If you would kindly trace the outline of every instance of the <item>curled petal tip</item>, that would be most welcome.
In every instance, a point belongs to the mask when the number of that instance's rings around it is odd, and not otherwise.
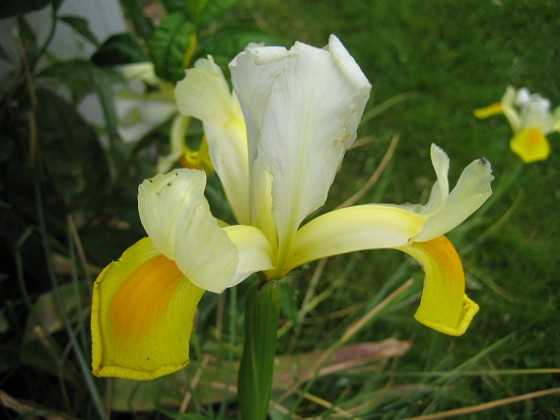
[[[454,325],[450,325],[445,323],[432,321],[428,318],[423,318],[415,314],[417,321],[439,332],[452,336],[461,336],[466,332],[472,320],[479,310],[479,306],[466,295],[464,297],[462,315],[459,320],[459,322]]]

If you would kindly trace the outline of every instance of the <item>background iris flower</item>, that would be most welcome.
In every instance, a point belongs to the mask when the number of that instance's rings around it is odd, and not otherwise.
[[[538,94],[531,94],[526,88],[516,89],[509,85],[500,102],[473,111],[477,118],[486,118],[501,114],[505,115],[514,133],[510,141],[510,149],[526,163],[530,163],[548,159],[550,152],[550,145],[546,135],[560,130],[560,107],[556,108],[552,114],[550,110],[550,101]]]

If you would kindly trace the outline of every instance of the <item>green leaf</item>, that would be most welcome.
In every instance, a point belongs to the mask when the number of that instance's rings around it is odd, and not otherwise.
[[[127,16],[133,25],[137,35],[147,42],[150,38],[154,30],[154,28],[150,20],[144,15],[138,0],[120,0],[120,4],[126,12]]]
[[[160,26],[157,28],[149,42],[148,46],[155,66],[156,73],[160,78],[174,83],[184,77],[184,66],[183,62],[191,40],[191,35],[194,34],[195,28],[193,24],[187,20],[183,14],[176,12],[165,17]]]
[[[191,15],[198,26],[202,26],[217,18],[235,4],[238,0],[197,0],[189,3],[191,11]]]
[[[276,45],[283,46],[285,42],[253,26],[244,26],[240,27],[233,27],[225,28],[206,38],[199,43],[200,55],[212,54],[217,60],[221,58],[224,61],[228,62],[240,52],[244,50],[249,43],[262,43],[266,45]]]
[[[238,392],[239,402],[242,418],[259,420],[266,419],[269,405],[274,369],[274,363],[277,340],[277,331],[280,309],[280,287],[277,281],[257,282],[252,284],[248,290],[246,297],[245,328],[245,336],[243,352],[241,360],[238,378]]]
[[[185,0],[163,0],[162,2],[165,9],[168,14],[173,14],[171,13],[179,12],[187,16],[190,8],[189,6],[190,2],[188,2]]]
[[[134,36],[128,33],[119,33],[108,38],[91,57],[91,61],[98,66],[110,66],[147,61],[144,49],[136,40]]]
[[[60,191],[68,198],[73,199],[85,207],[93,206],[99,203],[100,196],[109,182],[108,166],[94,130],[87,124],[71,105],[61,98],[48,90],[41,89],[36,92],[38,101],[37,114],[38,129],[45,166],[50,176]]]
[[[96,78],[94,77],[97,72],[102,72],[114,83],[121,82],[125,79],[119,73],[110,69],[101,69],[90,62],[85,60],[76,59],[56,63],[42,70],[37,77],[54,79],[58,83],[66,85],[71,91],[74,104],[78,104],[86,95],[96,89]]]
[[[89,23],[87,19],[81,17],[68,15],[66,16],[62,16],[58,18],[70,26],[79,34],[96,46],[99,46],[99,43],[95,36],[91,31],[89,27]]]
[[[18,0],[2,0],[0,3],[0,19],[2,19],[18,15],[22,15],[29,12],[41,9],[45,7],[52,2],[49,0],[24,0],[26,1]]]

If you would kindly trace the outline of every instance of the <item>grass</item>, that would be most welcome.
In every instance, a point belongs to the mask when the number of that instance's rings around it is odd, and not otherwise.
[[[478,121],[472,115],[473,109],[499,100],[506,86],[526,87],[551,99],[553,106],[560,104],[560,89],[554,75],[560,71],[559,48],[552,42],[560,33],[559,5],[554,1],[442,2],[396,0],[390,2],[374,1],[292,1],[244,2],[258,22],[273,33],[292,41],[297,39],[323,46],[329,34],[336,33],[364,70],[374,87],[370,107],[403,93],[413,93],[413,97],[398,104],[362,127],[362,135],[374,135],[375,143],[348,153],[328,200],[334,206],[347,198],[367,179],[379,161],[392,133],[398,133],[400,140],[393,161],[376,187],[361,201],[412,202],[426,195],[427,176],[431,176],[428,157],[429,143],[436,142],[452,157],[452,178],[470,161],[484,154],[492,163],[495,176],[494,191],[508,182],[509,174],[518,163],[506,145],[511,132],[504,118]],[[444,389],[401,402],[386,412],[403,416],[428,413],[510,397],[530,391],[558,387],[559,374],[529,374],[534,368],[557,368],[559,357],[554,344],[560,340],[560,331],[554,321],[558,312],[556,232],[560,227],[557,209],[559,204],[558,134],[552,136],[553,155],[547,161],[522,167],[521,175],[480,221],[480,226],[460,241],[466,251],[464,262],[472,286],[470,293],[480,303],[481,311],[465,337],[452,339],[419,328],[401,313],[389,315],[361,335],[360,339],[378,339],[389,336],[403,337],[414,341],[414,348],[399,361],[395,371],[399,382],[403,381],[402,373],[408,370],[425,373],[422,383],[433,384],[430,370],[447,370]],[[402,261],[400,256],[372,253],[340,257],[330,263],[329,272],[337,273],[356,260],[331,305],[332,312],[364,297],[364,292],[373,297]],[[534,416],[558,418],[556,407],[560,400],[557,395],[498,407],[487,413],[477,413],[475,418],[523,418]],[[486,372],[477,376],[464,376],[461,366],[469,360],[468,369]],[[521,370],[514,375],[493,373],[512,368]],[[372,418],[382,417],[384,410],[370,413]],[[489,228],[490,232],[481,242],[477,238]],[[361,378],[366,383],[374,378]]]
[[[560,230],[560,168],[558,134],[551,135],[553,152],[549,160],[525,166],[499,199],[478,217],[471,230],[449,235],[461,251],[469,285],[469,294],[482,307],[466,335],[455,339],[429,330],[412,320],[422,286],[420,269],[395,251],[359,252],[311,264],[292,273],[284,286],[278,372],[288,375],[313,367],[311,379],[292,389],[284,379],[272,391],[276,402],[271,417],[355,417],[367,419],[432,418],[461,415],[465,418],[560,418],[559,311],[557,234]],[[556,1],[505,0],[499,1],[356,0],[350,1],[241,0],[227,18],[233,21],[256,21],[260,27],[292,44],[296,39],[321,47],[331,32],[337,35],[361,66],[374,88],[366,113],[384,109],[361,126],[360,135],[373,140],[349,151],[331,190],[325,209],[337,207],[362,187],[383,160],[393,138],[400,139],[378,181],[357,202],[416,202],[427,197],[433,177],[428,148],[433,141],[446,150],[452,161],[451,178],[455,180],[464,166],[483,154],[493,165],[495,191],[503,190],[519,162],[506,145],[511,133],[504,117],[478,121],[472,114],[473,109],[499,100],[507,85],[530,88],[560,106],[560,86],[554,76],[560,74],[560,7]],[[151,383],[93,380],[87,371],[89,353],[87,327],[91,273],[88,263],[114,258],[89,225],[87,232],[76,229],[76,215],[66,218],[53,203],[51,187],[41,184],[37,194],[34,174],[16,173],[0,154],[3,171],[0,221],[4,227],[1,279],[2,301],[0,398],[5,416],[64,414],[96,419],[105,406],[118,407],[115,418],[194,418],[203,414],[217,418],[236,418],[236,407],[232,392],[242,341],[245,284],[220,296],[208,295],[203,298],[192,343],[192,363],[184,372]],[[384,342],[385,357],[370,348],[367,362],[355,364],[357,354],[338,365],[326,357],[340,346],[362,342]],[[283,356],[311,352],[298,362]],[[326,365],[332,374],[319,374],[318,364]],[[126,242],[137,233],[127,233],[118,240]],[[60,257],[53,267],[52,250]],[[41,194],[44,208],[34,198]],[[357,353],[359,347],[343,347]],[[7,211],[14,205],[19,213]]]

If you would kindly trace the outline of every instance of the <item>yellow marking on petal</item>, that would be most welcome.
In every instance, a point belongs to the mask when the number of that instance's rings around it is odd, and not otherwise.
[[[474,115],[478,118],[484,119],[492,116],[499,115],[503,113],[503,107],[501,103],[497,102],[485,107],[474,110]]]
[[[184,277],[174,262],[163,255],[159,255],[143,263],[127,277],[123,281],[112,298],[109,309],[108,319],[115,335],[126,337],[148,335],[157,327],[164,317],[171,295],[176,291]],[[157,288],[153,286],[156,281],[158,283]]]
[[[208,144],[204,136],[198,150],[194,150],[188,147],[189,146],[184,146],[184,150],[181,157],[180,162],[181,165],[186,168],[204,170],[208,176],[214,172],[214,168],[210,158]]]
[[[417,260],[423,268],[425,275],[424,287],[420,304],[415,316],[418,321],[431,328],[446,334],[456,336],[463,335],[479,309],[478,305],[465,295],[465,279],[462,264],[460,258],[452,244],[443,235],[427,242],[417,242],[399,249],[407,253]]]
[[[157,250],[149,238],[144,238],[126,250],[118,261],[112,263],[104,269],[95,282],[93,293],[91,324],[92,334],[92,367],[94,375],[139,380],[149,380],[179,370],[189,362],[189,341],[193,326],[196,307],[204,291],[191,283],[179,270],[174,261],[168,259]]]
[[[510,141],[510,149],[516,154],[526,163],[532,163],[537,161],[546,160],[550,154],[550,145],[545,135],[537,128],[532,128],[528,129],[525,129],[516,134]]]

